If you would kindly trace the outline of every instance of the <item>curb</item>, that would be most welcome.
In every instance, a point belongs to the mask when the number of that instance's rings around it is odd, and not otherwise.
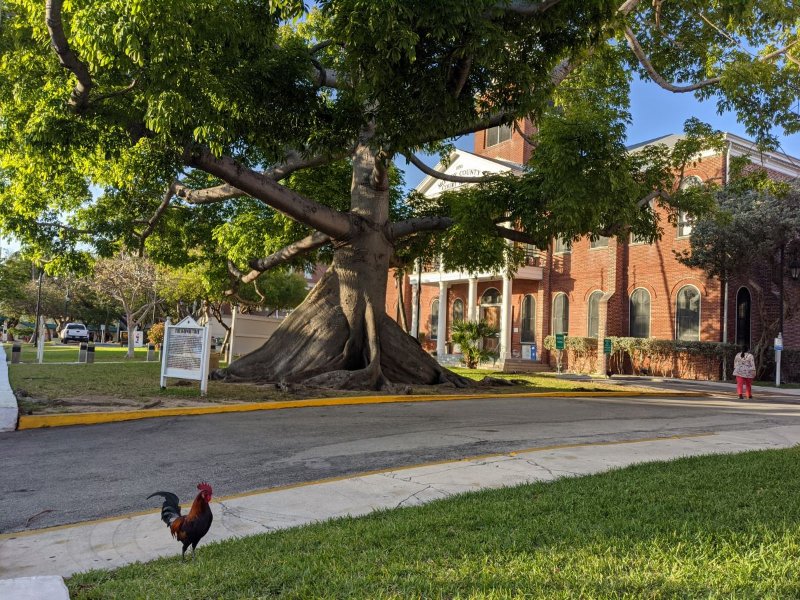
[[[5,352],[0,347],[0,432],[13,431],[17,426],[19,413],[17,400],[10,385],[8,375],[8,369]]]
[[[183,407],[117,412],[95,412],[47,415],[19,415],[18,430],[79,425],[90,425],[164,417],[188,416],[315,407],[395,403],[451,401],[500,398],[555,398],[667,397],[704,397],[709,394],[702,392],[645,392],[600,391],[596,392],[544,392],[501,394],[422,395],[362,396],[239,404],[217,405],[202,407]]]

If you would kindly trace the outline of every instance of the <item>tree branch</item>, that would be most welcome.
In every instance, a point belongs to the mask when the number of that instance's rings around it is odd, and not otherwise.
[[[537,241],[524,232],[497,225],[495,228],[497,235],[509,240],[533,245],[537,245]]]
[[[232,185],[226,184],[197,190],[188,187],[176,181],[174,185],[176,195],[191,204],[207,204],[220,202],[242,196],[247,196],[248,194]],[[304,159],[300,153],[290,149],[284,162],[274,166],[264,171],[263,176],[278,181],[287,177],[298,170],[324,165],[339,159],[342,156],[326,156],[322,155]]]
[[[175,181],[174,186],[174,194],[191,204],[199,205],[219,202],[246,195],[246,193],[233,186],[226,184],[197,190],[187,187]]]
[[[103,94],[99,95],[94,98],[93,102],[98,102],[114,97],[118,96],[123,95],[133,90],[136,86],[138,82],[138,78],[135,78],[129,85],[124,88]]]
[[[640,4],[641,0],[628,0],[622,4],[617,10],[617,12],[623,15],[627,15],[631,12]]]
[[[350,219],[348,215],[318,203],[294,191],[279,184],[269,177],[238,164],[230,157],[225,156],[218,158],[205,148],[190,158],[190,164],[216,176],[253,197],[299,222],[309,226],[334,238],[347,238],[350,232]]]
[[[85,110],[89,102],[89,93],[94,85],[87,66],[78,57],[70,47],[64,31],[61,16],[63,0],[47,0],[45,7],[45,19],[51,42],[51,46],[58,57],[60,64],[74,74],[78,80],[70,96],[69,104],[78,112]]]
[[[717,84],[721,81],[720,77],[710,78],[700,82],[684,86],[676,86],[666,81],[655,69],[648,59],[630,27],[626,26],[624,31],[626,39],[630,48],[652,80],[661,87],[666,90],[675,93],[683,93],[695,91],[702,88]]]
[[[264,258],[258,259],[254,259],[249,262],[252,271],[246,275],[242,275],[239,277],[243,283],[248,283],[257,278],[260,274],[307,252],[314,250],[331,242],[331,238],[327,235],[319,232],[316,232],[304,238],[286,246],[280,250]]]
[[[531,2],[523,0],[512,0],[509,2],[502,2],[497,5],[498,8],[502,8],[504,11],[521,15],[526,16],[534,15],[543,13],[553,6],[562,1],[560,0],[545,0],[541,2]]]
[[[456,222],[451,217],[433,216],[428,216],[401,221],[390,225],[387,237],[390,241],[395,241],[418,232],[429,231],[443,231],[452,226]]]
[[[145,228],[141,233],[136,236],[140,238],[139,256],[144,257],[144,247],[146,239],[153,233],[156,225],[167,208],[175,191],[176,182],[173,182],[167,189],[158,208],[147,222]]]
[[[408,161],[420,170],[434,178],[446,181],[458,183],[483,183],[497,179],[498,174],[480,177],[476,177],[449,175],[438,171],[426,165],[412,153],[403,154]]]

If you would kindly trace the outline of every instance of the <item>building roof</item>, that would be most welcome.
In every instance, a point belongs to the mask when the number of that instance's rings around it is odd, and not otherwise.
[[[502,173],[511,171],[522,174],[523,166],[517,163],[501,159],[485,157],[465,150],[453,150],[448,158],[447,166],[441,161],[433,168],[437,171],[448,175],[478,177],[488,174]],[[446,181],[428,174],[416,188],[418,192],[431,197],[437,196],[443,192],[457,188],[468,184]]]

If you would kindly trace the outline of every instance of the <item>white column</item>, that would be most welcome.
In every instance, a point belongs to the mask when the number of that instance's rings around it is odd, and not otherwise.
[[[448,301],[447,296],[447,283],[440,281],[439,284],[439,305],[438,316],[437,339],[437,356],[443,356],[446,352],[446,321]]]
[[[476,321],[478,318],[477,295],[477,278],[469,278],[468,283],[468,300],[467,319],[471,321]]]
[[[502,299],[500,321],[500,359],[511,358],[511,334],[512,324],[511,320],[512,292],[512,280],[506,273],[503,277]]]
[[[410,331],[410,335],[418,339],[420,329],[419,325],[418,304],[419,304],[418,297],[420,287],[417,283],[412,286],[412,313]]]

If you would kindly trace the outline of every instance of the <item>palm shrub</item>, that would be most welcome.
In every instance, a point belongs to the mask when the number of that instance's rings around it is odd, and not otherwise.
[[[459,344],[462,350],[462,360],[467,368],[475,369],[481,361],[492,359],[497,357],[496,353],[483,349],[481,345],[483,338],[492,336],[497,334],[498,330],[492,327],[484,320],[476,321],[464,320],[454,321],[452,328],[452,338],[453,342]]]

